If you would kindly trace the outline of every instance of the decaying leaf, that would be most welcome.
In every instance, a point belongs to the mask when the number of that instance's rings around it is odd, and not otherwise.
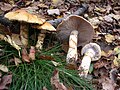
[[[107,34],[106,36],[105,34],[105,39],[108,43],[112,43],[113,41],[114,39],[115,41],[115,37],[113,35],[109,34]]]
[[[12,75],[7,75],[3,76],[0,82],[0,90],[8,90],[9,89],[8,85],[10,85],[12,81]]]
[[[43,60],[49,60],[53,61],[55,59],[51,56],[45,55],[40,55],[39,58]]]
[[[12,9],[12,5],[6,3],[0,2],[0,6],[1,10],[6,11],[11,10]]]
[[[0,65],[0,70],[4,72],[8,72],[8,70],[7,66],[3,65]]]
[[[115,49],[114,47],[115,56],[116,54],[117,56],[116,55],[113,61],[114,65],[120,67],[120,47],[118,45]]]
[[[17,45],[22,46],[23,45],[20,39],[20,38],[19,34],[12,34],[11,37],[12,41],[14,41]]]
[[[29,53],[29,57],[31,60],[35,60],[35,52],[36,54],[35,47],[33,46],[31,46]]]
[[[6,41],[16,49],[17,49],[18,51],[22,48],[20,47],[13,41],[9,35],[6,35],[6,37],[4,37],[5,42]]]
[[[59,76],[59,71],[58,70],[54,70],[53,75],[51,78],[51,83],[53,87],[53,90],[67,90],[67,88],[62,84],[64,83],[60,83]]]
[[[18,58],[14,57],[14,61],[16,66],[17,66],[21,63],[23,62]]]
[[[107,77],[102,77],[99,82],[102,83],[102,89],[105,90],[115,90],[115,86],[116,86],[114,82],[112,82],[112,80]]]
[[[54,66],[59,66],[61,64],[59,63],[54,61],[50,61],[52,62]]]
[[[26,62],[30,62],[30,58],[28,54],[26,49],[24,47],[22,50],[22,60]]]
[[[49,90],[44,86],[42,90]]]
[[[4,38],[5,36],[1,34],[0,35],[0,40],[4,40]]]

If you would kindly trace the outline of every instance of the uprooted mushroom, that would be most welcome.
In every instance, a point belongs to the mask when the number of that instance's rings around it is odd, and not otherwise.
[[[5,14],[5,17],[9,19],[10,20],[15,20],[20,21],[21,25],[20,26],[20,39],[23,45],[26,46],[28,45],[28,30],[29,32],[28,27],[29,23],[34,24],[38,24],[36,25],[31,25],[36,28],[41,29],[41,32],[45,31],[43,30],[56,31],[56,30],[50,23],[46,22],[45,23],[45,19],[39,18],[37,16],[30,13],[23,9],[19,9],[21,10],[15,10],[17,11],[7,12],[9,13]],[[41,49],[42,48],[42,44],[45,37],[45,33],[40,33],[38,36],[38,40],[36,46],[37,49]]]
[[[63,44],[63,45],[67,43],[68,46],[69,44],[69,46],[65,48],[68,48],[68,51],[66,61],[69,64],[74,64],[77,59],[78,56],[77,51],[77,47],[82,46],[83,46],[89,42],[90,42],[93,37],[94,33],[94,31],[92,25],[86,20],[82,17],[80,16],[74,15],[72,15],[68,17],[59,24],[57,28],[58,34],[57,36]]]

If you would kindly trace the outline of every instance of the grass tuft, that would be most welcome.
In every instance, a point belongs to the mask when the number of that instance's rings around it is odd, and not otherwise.
[[[4,56],[0,57],[0,61],[2,64],[4,59],[4,64],[8,66],[9,67],[9,71],[13,74],[13,80],[10,87],[10,90],[43,90],[41,89],[45,86],[49,89],[47,90],[52,90],[52,86],[51,85],[50,80],[52,76],[53,71],[56,69],[60,70],[59,71],[59,74],[60,80],[64,85],[68,87],[72,87],[76,90],[92,90],[92,86],[90,82],[79,77],[78,72],[75,70],[70,70],[65,68],[65,57],[64,55],[60,55],[61,50],[61,46],[60,45],[56,45],[56,46],[46,51],[47,50],[43,50],[39,55],[38,53],[36,57],[39,57],[40,54],[47,55],[51,56],[52,53],[52,57],[54,57],[56,62],[60,63],[61,65],[56,67],[56,66],[52,65],[54,64],[49,60],[41,60],[37,59],[34,61],[30,63],[26,63],[24,62],[18,66],[15,66],[12,62],[11,64],[9,60],[15,56],[18,57],[18,54],[16,50],[14,49],[11,50],[12,46],[11,48],[6,42],[7,47],[6,45],[4,48],[5,52]],[[6,43],[1,43],[0,43],[2,45]]]

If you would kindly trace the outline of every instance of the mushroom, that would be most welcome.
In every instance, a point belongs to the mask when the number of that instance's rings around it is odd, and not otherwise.
[[[100,59],[101,55],[101,49],[99,45],[95,43],[91,43],[87,44],[83,47],[81,51],[81,55],[85,55],[84,56],[82,60],[82,62],[78,70],[79,70],[83,69],[82,70],[80,74],[81,77],[85,77],[86,78],[88,73],[91,62],[92,61],[96,61]]]
[[[39,52],[42,48],[45,36],[45,33],[48,32],[55,32],[57,30],[48,22],[46,22],[42,25],[33,25],[33,28],[37,28],[37,29],[41,30],[41,33],[38,34],[38,40],[35,47],[38,49]]]
[[[68,64],[69,63],[72,62],[72,63],[76,61],[77,59],[77,47],[82,46],[83,46],[91,41],[93,37],[94,33],[93,27],[92,26],[87,20],[80,16],[74,15],[72,15],[68,17],[59,24],[57,28],[58,33],[57,36],[59,39],[63,44],[64,46],[67,42],[67,46],[69,42],[69,46],[66,48],[69,48],[66,60]]]
[[[43,19],[39,18],[35,15],[31,14],[25,10],[21,9],[19,10],[15,10],[17,11],[8,12],[7,15],[6,13],[4,17],[9,19],[10,20],[14,20],[21,21],[20,30],[20,35],[21,41],[24,46],[27,46],[28,44],[28,23],[40,24],[40,25],[44,23],[46,21]]]

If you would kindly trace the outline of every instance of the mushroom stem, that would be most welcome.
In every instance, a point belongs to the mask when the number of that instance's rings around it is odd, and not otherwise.
[[[28,24],[22,23],[21,22],[20,29],[20,36],[22,44],[26,47],[27,47],[28,43]]]
[[[91,62],[94,55],[88,50],[85,54],[82,60],[81,67],[80,65],[79,70],[82,70],[80,74],[81,77],[85,77],[86,78],[88,73]]]
[[[83,47],[81,51],[81,55],[85,54],[84,55],[84,56],[82,60],[82,62],[78,70],[82,70],[80,74],[78,74],[82,77],[88,78],[87,77],[87,76],[91,62],[91,61],[95,61],[99,59],[101,56],[101,50],[99,45],[95,43],[91,43],[87,44]]]
[[[45,34],[41,33],[38,35],[38,40],[36,44],[36,48],[39,50],[43,49],[42,48],[45,36]]]
[[[77,52],[77,41],[78,31],[77,30],[73,30],[70,35],[69,40],[69,47],[66,59],[66,62],[70,64],[74,64],[78,57]]]

